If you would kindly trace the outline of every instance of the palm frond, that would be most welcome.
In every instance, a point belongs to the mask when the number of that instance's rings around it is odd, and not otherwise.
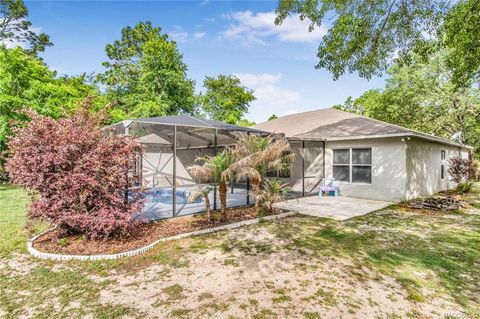
[[[197,200],[202,197],[208,196],[210,192],[214,189],[214,187],[210,185],[202,185],[198,187],[195,187],[190,193],[188,197],[188,202],[192,202]]]
[[[205,165],[205,162],[204,165],[200,165],[196,164],[186,167],[188,171],[196,181],[201,182],[207,182],[213,179],[214,178],[215,172],[213,168],[209,165]]]

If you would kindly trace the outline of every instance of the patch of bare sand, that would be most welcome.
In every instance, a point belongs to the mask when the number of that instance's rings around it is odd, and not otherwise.
[[[223,318],[234,317],[249,318],[259,315],[283,318],[303,318],[309,316],[313,319],[317,314],[324,318],[365,318],[384,317],[394,314],[403,318],[412,313],[420,314],[427,318],[437,318],[449,314],[461,314],[461,307],[439,296],[434,296],[425,303],[415,303],[407,299],[406,292],[395,279],[360,268],[343,259],[335,258],[314,259],[307,254],[302,254],[295,250],[282,249],[283,243],[265,228],[256,227],[238,229],[227,233],[223,239],[241,242],[248,242],[250,246],[267,245],[274,246],[270,251],[257,253],[254,248],[247,252],[234,246],[233,251],[225,253],[218,249],[209,249],[200,253],[190,253],[186,256],[189,261],[189,267],[166,270],[169,266],[153,265],[134,274],[112,276],[117,283],[101,292],[101,300],[106,303],[121,304],[137,309],[152,318],[194,317],[199,318]]]
[[[0,259],[0,270],[5,270],[11,275],[23,275],[27,274],[39,264],[30,256],[29,255],[14,253],[11,258],[5,259]]]

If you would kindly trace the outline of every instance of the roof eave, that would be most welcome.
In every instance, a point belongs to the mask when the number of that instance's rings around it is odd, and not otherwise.
[[[392,134],[387,134],[367,135],[363,135],[340,137],[315,137],[299,136],[295,136],[287,137],[288,140],[295,141],[299,141],[303,140],[307,141],[339,141],[352,140],[369,139],[388,138],[399,137],[403,138],[408,137],[413,137],[417,138],[431,141],[443,144],[470,149],[474,149],[472,146],[445,139],[438,137],[419,134],[411,133],[396,133]]]

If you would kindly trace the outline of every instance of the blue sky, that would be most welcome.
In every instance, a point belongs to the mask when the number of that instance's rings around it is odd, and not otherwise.
[[[133,25],[140,21],[150,21],[176,41],[188,67],[188,77],[196,81],[197,91],[202,90],[202,81],[206,75],[235,74],[242,80],[243,84],[255,90],[257,100],[253,102],[246,117],[257,122],[262,122],[272,114],[282,115],[328,107],[343,102],[349,96],[357,97],[370,88],[381,88],[384,84],[384,79],[376,78],[369,81],[359,78],[356,74],[346,75],[335,82],[327,71],[314,69],[318,44],[325,30],[320,28],[309,34],[305,23],[294,17],[289,17],[281,27],[273,25],[275,1],[148,1],[144,2],[108,1],[26,1],[33,26],[50,35],[54,45],[41,54],[48,65],[62,74],[75,75],[85,72],[102,72],[101,63],[106,60],[104,48],[107,43],[111,43],[120,37],[120,31],[124,26]]]

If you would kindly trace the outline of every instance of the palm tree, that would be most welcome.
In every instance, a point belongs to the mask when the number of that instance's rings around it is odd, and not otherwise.
[[[233,179],[233,172],[231,168],[235,160],[234,156],[230,150],[225,150],[214,156],[206,156],[195,159],[199,164],[192,165],[186,168],[198,182],[213,182],[219,185],[219,194],[222,220],[226,220],[227,216],[226,208],[227,208],[226,198],[227,194],[227,183]]]
[[[285,200],[288,195],[291,191],[291,188],[286,186],[288,185],[284,183],[277,179],[267,179],[264,183],[262,190],[260,192],[260,198],[263,205],[268,212],[273,212],[273,204],[280,201]]]
[[[288,142],[285,138],[275,138],[272,136],[263,137],[258,135],[250,135],[242,134],[237,139],[237,141],[232,151],[238,161],[231,167],[236,173],[238,179],[250,178],[255,199],[255,211],[259,212],[261,186],[263,179],[267,172],[272,171],[279,171],[285,168],[285,164],[293,159],[293,153],[290,152],[290,146]]]
[[[189,194],[188,201],[191,202],[195,201],[200,198],[203,197],[205,201],[205,208],[206,216],[207,220],[211,220],[212,215],[211,217],[210,203],[209,196],[210,192],[214,189],[214,187],[210,185],[203,185],[196,188]]]

